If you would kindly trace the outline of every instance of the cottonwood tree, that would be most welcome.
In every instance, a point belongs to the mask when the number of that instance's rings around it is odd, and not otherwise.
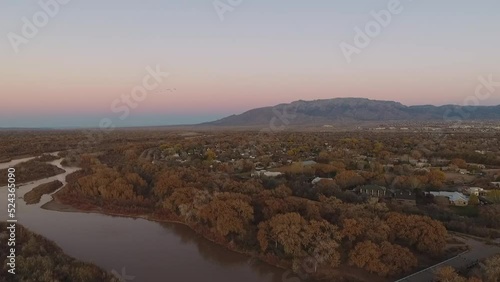
[[[484,278],[485,282],[498,282],[500,278],[500,255],[497,255],[486,260],[485,263],[484,270],[483,268],[484,274]]]
[[[399,274],[410,270],[417,266],[417,259],[409,249],[388,242],[384,242],[379,245],[368,240],[357,244],[353,250],[349,253],[349,264],[359,267],[382,276],[393,275]]]
[[[391,234],[394,234],[396,238],[407,242],[410,246],[414,246],[418,250],[422,252],[428,252],[434,255],[437,255],[441,253],[446,245],[446,241],[447,233],[446,229],[441,222],[432,219],[426,216],[412,215],[406,215],[393,212],[390,212],[387,217],[386,222],[391,229]]]
[[[309,243],[310,236],[307,232],[307,221],[297,213],[288,213],[286,214],[280,214],[275,216],[269,220],[270,231],[270,238],[278,245],[282,247],[285,254],[293,256],[303,256],[303,247]]]
[[[234,193],[225,193],[217,193],[214,198],[200,210],[200,218],[208,222],[215,230],[219,235],[226,236],[232,233],[238,235],[244,235],[247,231],[247,227],[254,217],[254,211],[252,205],[250,204],[251,198],[242,194]]]
[[[308,236],[311,238],[309,243],[306,247],[306,251],[310,257],[312,257],[314,264],[314,271],[316,272],[319,265],[327,264],[330,267],[336,267],[340,264],[341,256],[339,250],[339,242],[341,238],[341,235],[337,227],[324,220],[317,221],[313,219],[307,227]]]
[[[155,182],[153,189],[153,194],[159,198],[162,199],[171,195],[176,189],[180,188],[185,185],[178,174],[174,171],[166,169],[168,170],[162,171]]]
[[[336,184],[339,185],[340,188],[344,189],[354,187],[363,184],[365,181],[365,179],[355,172],[354,171],[346,170],[336,175],[335,180]]]
[[[436,280],[440,282],[464,282],[467,280],[466,279],[457,274],[454,268],[450,266],[439,267],[435,272],[434,275],[435,280]]]

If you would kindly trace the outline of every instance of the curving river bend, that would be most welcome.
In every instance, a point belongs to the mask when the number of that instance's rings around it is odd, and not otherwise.
[[[39,204],[27,205],[21,197],[36,186],[58,179],[65,184],[66,175],[79,169],[60,166],[61,160],[57,160],[50,163],[65,169],[65,173],[56,176],[18,185],[16,204],[16,215],[19,223],[33,231],[55,242],[67,254],[80,260],[94,263],[104,269],[128,276],[128,280],[122,281],[145,282],[167,281],[178,282],[254,282],[258,281],[269,282],[299,282],[300,280],[284,270],[252,260],[248,257],[225,249],[203,238],[184,225],[173,223],[159,223],[146,220],[111,216],[93,213],[73,212],[62,212],[43,209],[40,207],[52,199],[51,195],[44,195]],[[0,195],[2,210],[0,220],[5,221],[7,217],[7,187],[0,187]],[[32,158],[26,158],[0,164],[1,170]]]

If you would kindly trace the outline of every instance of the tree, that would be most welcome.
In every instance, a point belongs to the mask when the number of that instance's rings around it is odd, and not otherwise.
[[[232,233],[238,235],[242,235],[246,234],[246,228],[253,219],[254,212],[253,208],[250,204],[250,197],[236,193],[220,193],[215,195],[215,198],[206,205],[200,210],[200,218],[209,222],[211,226],[215,228],[215,230],[219,235],[226,236]]]
[[[466,161],[460,158],[456,158],[451,160],[451,164],[456,166],[461,169],[465,169],[467,168],[467,164]]]
[[[340,263],[341,256],[339,250],[338,252],[339,243],[341,236],[338,231],[337,227],[324,220],[316,221],[318,220],[312,220],[308,226],[307,230],[311,239],[310,242],[306,247],[306,253],[313,258],[314,264],[314,270],[316,273],[318,265],[326,264],[330,267],[337,267]]]
[[[322,151],[318,154],[317,161],[319,163],[325,163],[325,164],[329,162],[330,158],[330,156],[328,152],[326,151]]]
[[[159,198],[162,199],[171,195],[175,190],[180,188],[183,186],[183,182],[179,176],[177,172],[170,170],[163,170],[155,182],[153,189],[153,193]]]
[[[303,256],[303,246],[309,244],[310,237],[306,229],[307,221],[297,213],[288,213],[274,216],[269,222],[270,230],[270,236],[275,243],[281,245],[285,253],[286,254],[298,257]]]
[[[359,220],[358,219],[348,218],[349,219],[344,219],[342,222],[342,229],[341,231],[342,237],[348,238],[347,239],[352,242],[356,240],[363,232],[365,228],[364,224]]]
[[[285,198],[292,195],[293,192],[292,191],[290,188],[283,184],[280,184],[280,185],[272,190],[274,196],[278,198]]]
[[[173,212],[179,215],[185,216],[181,213],[181,211],[180,206],[185,205],[192,204],[197,191],[193,188],[179,188],[173,192],[171,196],[164,200],[163,204],[163,208],[164,208]]]
[[[264,252],[269,249],[270,245],[269,246],[270,243],[273,239],[271,235],[271,230],[270,226],[269,221],[264,221],[258,224],[258,226],[257,239],[259,243],[261,251]],[[274,246],[276,250],[277,248],[277,241],[274,241]]]
[[[209,161],[211,161],[215,160],[217,156],[216,157],[216,153],[213,150],[209,149],[208,148],[205,154],[205,159]]]
[[[388,271],[385,265],[382,264],[379,259],[381,257],[381,253],[379,247],[375,244],[370,241],[363,241],[365,242],[358,243],[353,250],[349,253],[349,264],[350,264],[377,274],[385,275]]]
[[[446,177],[445,173],[441,171],[436,169],[432,169],[428,174],[428,181],[431,186],[437,188],[441,188],[446,179]]]
[[[485,263],[484,270],[485,282],[498,282],[500,277],[500,255],[497,255],[486,260]]]
[[[412,150],[411,153],[411,157],[418,160],[418,159],[422,158],[422,153],[420,151],[416,150]]]
[[[435,280],[439,282],[467,282],[478,281],[478,279],[474,277],[472,277],[468,279],[463,277],[459,275],[453,267],[449,266],[442,266],[444,267],[440,267],[435,271],[434,276]],[[479,281],[481,281],[480,278]]]
[[[380,247],[382,255],[381,260],[388,268],[388,275],[394,275],[410,271],[418,265],[417,259],[413,253],[408,249],[396,244],[392,244],[386,241],[381,243]]]
[[[470,205],[475,206],[479,204],[479,197],[475,194],[471,194],[469,198],[468,205]]]
[[[487,227],[494,228],[499,228],[500,226],[500,205],[497,204],[493,205],[480,206],[479,211],[479,216],[486,225]]]
[[[497,190],[492,190],[488,191],[487,196],[486,195],[487,199],[488,199],[496,204],[500,204],[500,190],[496,189]]]
[[[354,171],[346,170],[347,171],[343,171],[336,175],[335,180],[337,184],[340,188],[344,189],[354,187],[363,184],[365,181],[365,179],[355,172]]]
[[[437,255],[441,253],[446,245],[447,231],[443,224],[426,216],[412,215],[406,215],[392,212],[387,215],[386,222],[391,229],[391,234],[394,234],[396,238],[404,241],[410,245],[416,247],[416,249],[422,252],[428,252],[433,255]]]
[[[393,275],[399,274],[410,270],[417,266],[417,260],[411,251],[398,245],[394,245],[388,242],[384,242],[379,245],[368,240],[360,243],[349,253],[349,264],[359,267],[382,276]]]
[[[283,252],[287,255],[295,259],[305,259],[312,263],[315,272],[320,265],[327,265],[330,267],[336,267],[339,265],[341,256],[338,248],[341,235],[336,226],[324,220],[315,220],[307,221],[297,213],[278,214],[268,221],[260,222],[257,237],[262,251],[272,250],[275,253]]]

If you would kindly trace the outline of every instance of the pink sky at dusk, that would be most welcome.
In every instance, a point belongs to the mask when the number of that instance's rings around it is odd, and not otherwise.
[[[405,8],[349,65],[339,47],[340,41],[352,42],[356,25],[361,27],[371,20],[370,11],[384,9],[386,2],[361,1],[363,5],[319,1],[315,5],[292,0],[286,5],[278,1],[263,3],[248,2],[238,7],[221,22],[210,3],[203,5],[193,1],[149,1],[145,4],[129,0],[103,3],[96,1],[70,2],[27,44],[22,45],[17,55],[5,36],[0,46],[1,119],[12,122],[24,115],[37,116],[41,122],[45,116],[112,116],[111,104],[140,83],[146,74],[146,67],[159,65],[162,71],[169,72],[170,76],[132,111],[131,119],[143,115],[168,115],[171,123],[188,123],[192,120],[175,119],[171,116],[201,116],[213,119],[259,107],[300,100],[325,99],[339,97],[360,97],[401,102],[406,105],[425,104],[463,104],[464,99],[474,94],[478,76],[491,74],[500,81],[500,56],[496,55],[500,42],[496,32],[500,21],[494,10],[500,8],[498,2],[488,0],[481,6],[465,1],[445,1],[448,5],[427,1],[406,4]],[[0,33],[21,32],[23,17],[29,17],[40,9],[36,3],[4,3],[0,4]],[[486,105],[500,104],[500,94],[481,102]],[[25,120],[20,125],[37,126],[38,122]],[[466,15],[458,11],[472,11]],[[4,122],[0,127],[10,126]]]

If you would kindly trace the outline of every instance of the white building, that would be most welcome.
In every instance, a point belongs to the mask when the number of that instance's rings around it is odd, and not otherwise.
[[[314,185],[318,183],[322,180],[333,181],[333,178],[325,178],[317,177],[315,178],[310,182]]]
[[[258,177],[262,176],[271,177],[277,177],[283,174],[280,172],[273,172],[264,170],[260,170],[258,171],[252,172],[251,175],[253,177]]]
[[[469,187],[464,189],[464,192],[469,195],[476,195],[478,196],[484,192],[484,189],[479,187]]]

